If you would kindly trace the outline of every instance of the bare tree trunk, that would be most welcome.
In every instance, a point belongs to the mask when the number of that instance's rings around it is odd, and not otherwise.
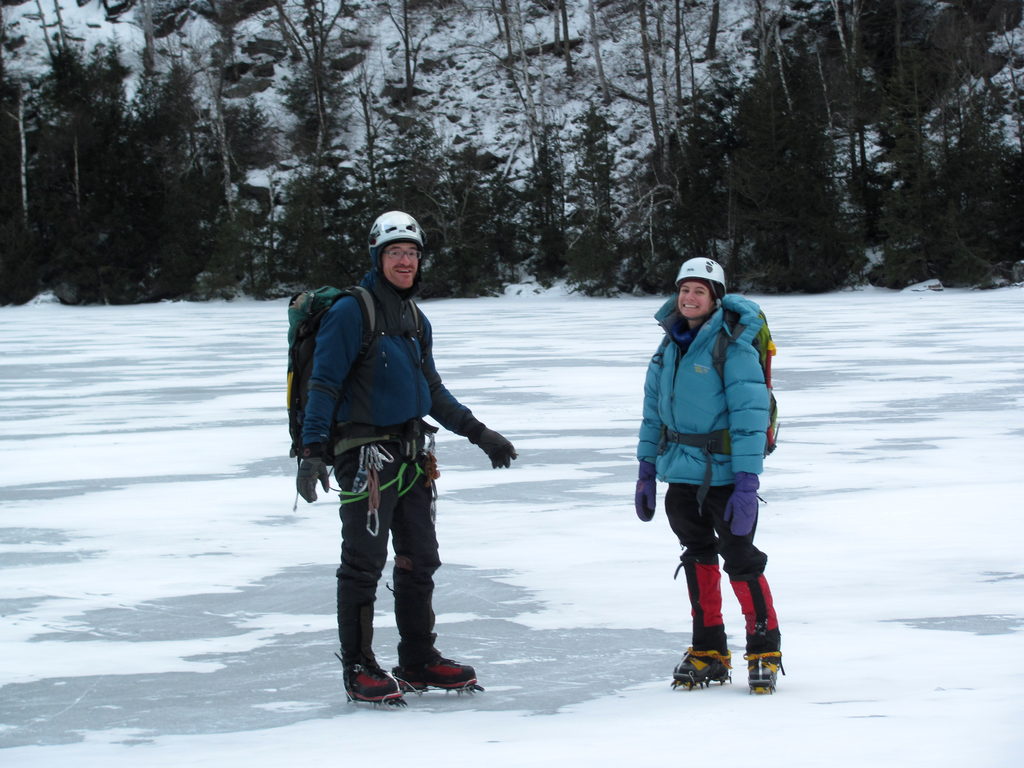
[[[523,83],[519,91],[525,107],[529,132],[531,155],[536,159],[537,151],[537,140],[539,132],[539,113],[534,97],[532,80],[529,69],[529,60],[525,37],[525,15],[523,7],[523,0],[515,0],[515,26],[510,28],[510,33],[515,37],[516,45],[515,54],[519,62]]]
[[[18,86],[16,109],[15,113],[6,113],[17,123],[19,140],[19,183],[23,225],[27,229],[29,225],[29,217],[27,171],[27,148],[24,115],[24,101],[22,88]]]
[[[595,7],[595,0],[587,0],[591,44],[593,51],[596,70],[604,104],[610,104],[611,100],[611,96],[606,78],[604,73],[601,55],[601,51],[597,29],[597,17]]]
[[[707,45],[705,51],[704,59],[709,61],[715,59],[717,55],[717,39],[720,22],[720,0],[713,0],[712,5]]]
[[[566,64],[566,73],[569,78],[574,76],[570,45],[570,36],[568,23],[567,4],[566,0],[558,0],[561,16],[563,44],[564,46],[564,57]]]
[[[413,22],[411,17],[409,0],[401,0],[402,5],[400,18],[396,18],[390,4],[384,4],[388,14],[399,33],[403,48],[404,79],[405,83],[403,100],[406,106],[411,103],[414,93],[414,84],[416,73],[416,63],[418,59],[419,51],[422,41],[413,43]]]
[[[790,113],[793,113],[793,104],[786,77],[784,61],[782,54],[783,46],[780,32],[778,15],[774,21],[774,31],[775,51],[777,63],[779,71],[779,77]]]
[[[4,17],[4,7],[1,1],[0,4],[0,82],[5,82],[4,52],[6,44],[6,23]]]
[[[818,66],[818,71],[822,86],[824,103],[826,110],[828,127],[830,136],[834,129],[831,101],[821,57],[820,50],[816,46],[815,53]]]
[[[154,29],[152,9],[152,0],[140,0],[141,22],[144,40],[144,48],[142,56],[143,70],[146,75],[151,75],[155,72],[156,66],[155,34]]]
[[[42,5],[41,0],[36,0],[36,4],[40,19],[40,24],[42,28],[44,40],[48,50],[48,52],[51,62],[56,61],[57,55],[47,29],[45,14]]]
[[[755,10],[755,16],[754,25],[757,32],[758,54],[758,62],[763,68],[767,61],[769,32],[768,31],[768,23],[764,0],[754,0]]]
[[[219,36],[219,40],[212,53],[208,66],[204,67],[206,74],[211,107],[211,124],[221,166],[223,195],[229,220],[235,220],[235,189],[232,182],[232,156],[225,118],[224,101],[225,73],[227,68],[235,64],[235,23],[225,6],[226,0],[208,0],[214,11],[215,23]]]
[[[75,201],[76,213],[81,214],[81,189],[80,178],[79,155],[79,147],[77,131],[73,140],[73,186]]]
[[[499,8],[496,14],[498,21],[499,32],[504,39],[506,46],[506,60],[513,61],[513,53],[511,27],[511,16],[508,4],[508,0],[499,0]]]
[[[360,70],[359,82],[356,92],[364,125],[367,184],[371,197],[371,207],[376,208],[377,204],[376,195],[378,188],[378,171],[377,142],[380,127],[373,107],[372,84],[367,70],[364,65]]]
[[[863,180],[867,161],[864,149],[864,127],[862,123],[862,105],[863,80],[860,73],[861,41],[861,19],[864,4],[863,0],[851,0],[848,4],[843,0],[831,0],[837,34],[840,43],[849,94],[847,108],[843,111],[847,114],[846,129],[849,135],[849,163],[851,175],[856,179]]]
[[[297,52],[308,68],[316,111],[317,129],[315,152],[317,158],[322,156],[327,141],[328,125],[328,98],[329,78],[326,69],[327,50],[330,37],[333,33],[345,8],[345,3],[339,3],[332,14],[328,15],[326,4],[321,0],[301,0],[301,30],[289,15],[283,0],[274,0],[278,13],[278,21],[290,48]]]
[[[687,32],[685,8],[680,6],[679,18],[678,16],[679,26],[678,34],[685,45],[690,79],[690,97],[696,109],[699,99],[699,94],[696,75],[695,58]],[[682,103],[681,82],[681,71],[679,75],[680,80],[677,84],[679,102]]]
[[[1021,86],[1016,75],[1015,69],[1012,66],[1007,68],[1009,72],[1011,88],[1014,96],[1014,102],[1018,107],[1014,110],[1017,125],[1018,141],[1020,151],[1024,156],[1024,115],[1021,110],[1021,105],[1024,105],[1024,97]],[[1011,40],[1009,32],[1005,30],[1009,25],[1004,22],[1004,38],[1007,44],[1007,50],[1018,50],[1015,41]]]
[[[652,137],[654,144],[654,154],[655,166],[659,171],[664,156],[662,139],[660,132],[655,97],[649,28],[647,12],[647,0],[639,0],[639,12],[642,54],[644,65],[646,96],[646,101],[651,122]]]
[[[411,103],[413,95],[413,76],[412,53],[410,35],[411,37],[411,27],[409,13],[409,0],[402,0],[402,20],[401,35],[403,43],[405,79],[405,104],[407,105]]]
[[[230,146],[224,117],[223,100],[221,93],[217,92],[213,99],[213,118],[212,125],[220,159],[222,176],[222,186],[228,218],[233,221],[235,217],[234,203],[235,193],[232,181],[231,168],[232,164]]]
[[[60,4],[60,0],[53,0],[54,8],[57,20],[59,37],[58,35],[58,47],[61,53],[63,53],[66,45],[67,36],[63,21],[62,10]]]
[[[683,20],[684,10],[682,4],[684,0],[674,0],[673,9],[673,24],[674,28],[672,46],[673,66],[674,104],[677,108],[682,103],[682,60],[681,43],[685,38],[685,26]]]

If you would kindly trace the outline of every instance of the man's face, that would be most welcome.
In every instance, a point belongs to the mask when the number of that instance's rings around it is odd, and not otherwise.
[[[412,287],[418,270],[420,259],[420,253],[415,244],[408,242],[401,242],[386,245],[381,254],[381,268],[385,279],[399,290],[406,290]]]

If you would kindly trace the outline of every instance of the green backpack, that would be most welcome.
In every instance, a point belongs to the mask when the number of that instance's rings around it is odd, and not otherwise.
[[[778,411],[771,378],[771,360],[777,351],[764,312],[759,312],[763,322],[759,331],[753,341],[753,346],[757,350],[769,396],[769,421],[766,433],[765,456],[771,454],[777,446],[778,430]],[[712,353],[713,365],[724,380],[724,365],[728,344],[738,338],[746,330],[746,326],[739,323],[739,314],[732,310],[725,310],[721,331],[716,340]]]
[[[312,373],[317,334],[324,316],[337,301],[345,296],[357,297],[362,312],[363,335],[357,361],[364,359],[372,341],[376,320],[376,313],[370,291],[360,285],[345,289],[326,286],[293,295],[288,306],[288,343],[287,402],[291,443],[290,456],[297,457],[302,449],[302,430],[310,377]],[[333,440],[328,440],[325,447],[330,455],[333,445]],[[334,458],[329,455],[324,458],[330,463]]]

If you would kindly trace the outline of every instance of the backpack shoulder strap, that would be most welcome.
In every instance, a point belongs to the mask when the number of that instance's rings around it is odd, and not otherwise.
[[[740,315],[733,310],[725,309],[721,328],[717,337],[712,352],[712,358],[713,364],[720,377],[724,378],[724,366],[729,343],[733,342],[745,331],[746,327],[739,323]]]
[[[360,306],[363,324],[363,334],[359,354],[360,358],[364,358],[373,339],[376,323],[376,309],[373,297],[368,289],[360,285],[355,285],[346,290],[347,294],[356,298]]]
[[[424,328],[423,316],[421,311],[415,301],[410,298],[408,301],[411,306],[413,311],[416,329],[416,336],[422,343],[425,331]]]

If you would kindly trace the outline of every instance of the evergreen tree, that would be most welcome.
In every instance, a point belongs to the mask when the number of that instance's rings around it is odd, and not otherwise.
[[[574,209],[571,237],[565,255],[569,280],[586,294],[608,294],[619,287],[619,265],[621,257],[621,242],[616,226],[616,182],[612,175],[615,164],[615,154],[610,145],[611,126],[606,117],[597,107],[592,105],[584,115],[576,142],[577,154],[571,184],[570,203]]]
[[[883,162],[887,169],[888,188],[883,197],[882,229],[884,234],[883,259],[872,278],[886,286],[899,288],[937,276],[936,259],[945,260],[939,253],[949,245],[951,219],[936,193],[936,167],[932,147],[927,138],[926,105],[919,82],[921,71],[921,56],[910,49],[903,52],[886,89],[883,118],[880,125]]]
[[[130,223],[134,213],[126,204],[125,186],[132,177],[134,147],[127,142],[128,113],[122,82],[128,71],[120,64],[117,48],[98,49],[87,63],[74,47],[64,45],[54,58],[52,71],[44,80],[37,99],[38,119],[36,158],[30,177],[37,194],[31,198],[31,218],[50,257],[41,265],[43,282],[57,287],[63,299],[76,302],[123,302],[137,300],[135,287],[147,273],[141,245]]]
[[[172,66],[167,73],[144,78],[133,104],[132,140],[138,151],[136,172],[126,192],[135,217],[135,224],[151,261],[145,285],[146,297],[152,299],[179,297],[192,291],[197,276],[205,270],[218,250],[216,228],[224,207],[221,170],[208,126],[201,121],[199,108],[194,99],[194,86],[190,74],[179,66]]]
[[[728,264],[739,285],[779,291],[825,291],[841,286],[859,269],[861,259],[851,224],[846,214],[835,162],[835,146],[830,137],[811,54],[799,39],[786,54],[792,64],[782,71],[778,57],[771,57],[743,91],[736,120],[738,145],[729,170],[729,182],[735,203],[732,212],[735,223],[735,259]]]
[[[502,274],[501,259],[511,244],[501,242],[507,231],[501,226],[513,212],[496,210],[493,159],[478,154],[473,147],[467,145],[461,152],[448,154],[443,160],[443,171],[431,194],[435,210],[430,219],[437,234],[429,249],[431,255],[429,269],[425,271],[423,295],[472,296],[493,293],[500,287]]]
[[[523,193],[527,206],[527,225],[533,241],[533,251],[535,255],[531,260],[536,278],[545,283],[563,277],[565,272],[566,234],[566,200],[565,175],[561,143],[553,126],[544,125],[536,137],[535,155]]]
[[[369,266],[366,235],[374,218],[364,204],[359,188],[344,169],[312,166],[298,173],[285,185],[282,194],[284,201],[282,212],[275,226],[276,256],[271,271],[273,282],[289,285],[299,290],[322,285],[349,285],[358,282]]]
[[[1020,280],[1021,269],[1024,265],[1024,218],[1019,214],[1024,208],[1024,151],[1008,152],[1008,159],[998,178],[1000,209],[1000,272],[1006,280]]]
[[[932,132],[939,142],[936,160],[936,196],[946,211],[944,233],[948,239],[933,266],[936,276],[951,284],[972,285],[992,281],[996,264],[1021,243],[1013,237],[1019,229],[1020,211],[1008,219],[1003,203],[1011,192],[1001,181],[1005,178],[1004,171],[1012,162],[999,130],[999,109],[988,91],[973,91],[963,88],[952,92],[951,97],[938,111]]]
[[[738,86],[727,66],[721,62],[712,68],[714,77],[707,89],[696,95],[681,121],[679,137],[672,144],[672,165],[676,183],[676,198],[671,215],[679,240],[680,257],[704,255],[719,261],[727,261],[728,252],[724,250],[730,237],[730,197],[727,182],[729,160],[736,147],[735,129],[731,121],[722,117],[734,114]]]

